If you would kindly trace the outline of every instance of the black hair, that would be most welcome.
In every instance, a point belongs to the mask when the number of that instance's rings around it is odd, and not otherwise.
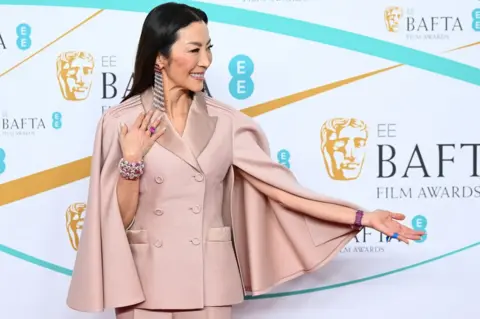
[[[143,25],[138,45],[135,62],[132,87],[129,93],[123,100],[124,101],[134,96],[142,93],[154,84],[154,68],[158,54],[162,54],[165,58],[169,58],[172,45],[176,42],[179,30],[189,25],[194,22],[203,22],[208,24],[208,18],[205,12],[199,9],[183,4],[171,2],[160,5],[151,10],[147,15]],[[206,82],[203,86],[206,87]]]

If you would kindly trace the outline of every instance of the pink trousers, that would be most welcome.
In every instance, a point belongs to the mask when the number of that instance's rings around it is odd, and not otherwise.
[[[174,312],[168,311],[150,310],[130,308],[124,309],[116,309],[116,319],[231,319],[231,306],[226,306],[224,307],[207,307],[203,309],[199,310],[191,310],[187,311],[183,310],[175,311]]]

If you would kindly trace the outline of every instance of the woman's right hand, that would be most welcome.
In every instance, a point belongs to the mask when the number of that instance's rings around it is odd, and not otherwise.
[[[161,117],[155,119],[153,123],[151,123],[152,117],[155,113],[151,109],[147,114],[141,113],[131,127],[127,127],[127,125],[123,123],[121,124],[120,137],[120,141],[123,158],[128,161],[140,161],[148,152],[156,140],[164,133],[166,128],[159,129],[159,125],[161,121]],[[150,129],[151,127],[155,128],[155,133],[151,135]]]

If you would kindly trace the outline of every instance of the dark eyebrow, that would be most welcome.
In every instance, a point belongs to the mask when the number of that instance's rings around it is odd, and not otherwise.
[[[198,46],[202,46],[202,43],[194,41],[193,42],[189,42],[186,44],[190,44]],[[207,41],[207,46],[211,43],[211,39],[209,39],[208,43]]]

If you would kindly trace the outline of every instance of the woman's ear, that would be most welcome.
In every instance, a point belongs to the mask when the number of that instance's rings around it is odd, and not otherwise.
[[[161,70],[165,68],[166,63],[166,59],[162,56],[159,54],[156,59],[156,64]]]

